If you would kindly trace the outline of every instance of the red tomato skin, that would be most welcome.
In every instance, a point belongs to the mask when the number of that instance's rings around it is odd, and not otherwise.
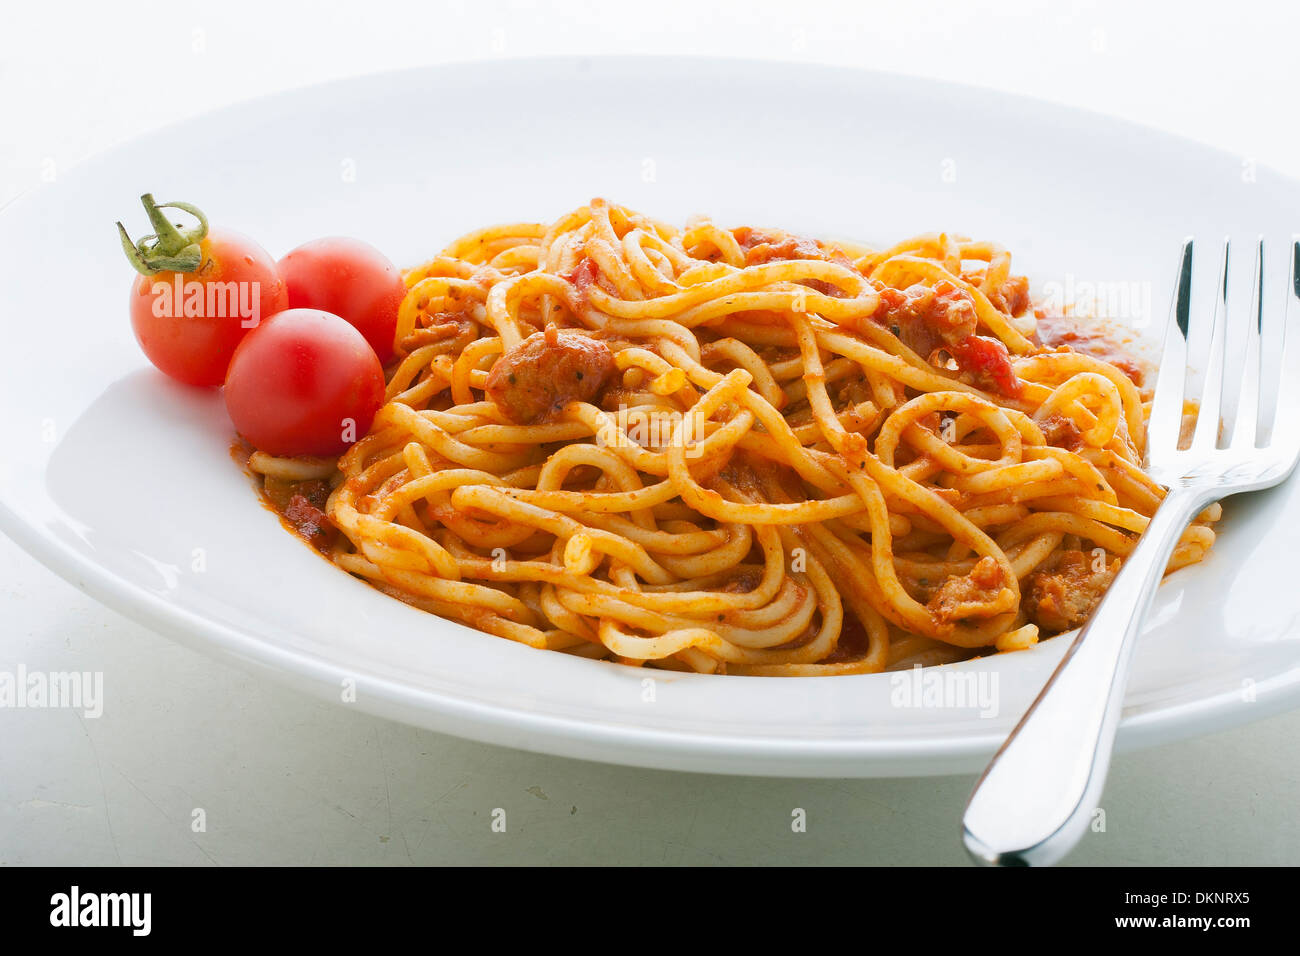
[[[223,383],[232,354],[245,336],[263,318],[288,308],[287,288],[272,257],[252,239],[230,230],[214,230],[200,244],[204,261],[194,273],[161,272],[151,276],[137,276],[130,293],[130,314],[135,338],[152,364],[171,378],[195,386],[215,386]],[[208,315],[208,283],[238,283],[233,294],[243,299],[220,299],[223,304],[249,305],[248,316],[226,307],[226,316],[219,315],[220,305]],[[202,315],[185,315],[185,292],[194,288],[194,283],[202,288]],[[179,301],[175,294],[178,278],[183,292]]]
[[[289,308],[315,308],[340,316],[361,331],[384,365],[392,360],[399,307],[407,291],[399,270],[376,248],[360,240],[344,237],[328,237],[311,241],[292,250],[279,261],[279,268],[288,288]]]
[[[239,344],[232,359],[225,383],[226,406],[236,430],[257,449],[277,457],[315,456],[326,457],[341,454],[353,442],[365,436],[384,400],[385,380],[381,363],[360,332],[336,315],[313,309],[289,309],[266,319]]]

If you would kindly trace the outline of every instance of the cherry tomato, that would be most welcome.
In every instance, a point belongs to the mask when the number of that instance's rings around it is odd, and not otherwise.
[[[289,307],[321,309],[342,317],[361,332],[385,365],[393,358],[398,309],[407,291],[400,272],[381,252],[363,241],[342,237],[329,237],[308,242],[285,255],[277,265],[288,289]]]
[[[226,406],[237,431],[257,449],[275,456],[332,456],[342,453],[348,446],[366,434],[384,398],[385,380],[379,360],[360,332],[338,316],[320,310],[300,308],[286,310],[263,320],[236,348],[225,382]]]
[[[133,283],[129,311],[135,336],[149,360],[164,373],[187,384],[206,386],[220,385],[237,345],[262,318],[288,307],[287,290],[270,255],[250,238],[230,231],[209,231],[207,219],[199,209],[187,203],[157,204],[148,193],[141,199],[156,233],[134,244],[119,222],[121,242],[133,266],[142,274]],[[178,208],[196,219],[198,224],[188,228],[170,221],[163,209]]]

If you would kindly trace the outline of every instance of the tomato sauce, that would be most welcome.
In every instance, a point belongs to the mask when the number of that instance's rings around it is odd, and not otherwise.
[[[820,663],[832,664],[859,660],[867,656],[870,650],[870,636],[857,616],[845,607],[841,633],[835,650]]]
[[[237,437],[230,447],[231,455],[254,480],[263,506],[277,514],[283,526],[323,555],[328,555],[338,533],[324,509],[331,489],[327,482],[319,479],[292,481],[265,476],[254,472],[247,465],[253,448]]]
[[[1133,354],[1120,339],[1125,333],[1098,319],[1086,319],[1060,314],[1051,315],[1039,314],[1037,318],[1037,336],[1042,345],[1048,348],[1065,347],[1115,365],[1140,388],[1144,385],[1149,366]]]

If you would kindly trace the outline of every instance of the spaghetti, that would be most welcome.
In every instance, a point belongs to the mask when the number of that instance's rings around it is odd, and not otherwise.
[[[1135,372],[1085,352],[1041,344],[1023,277],[1012,276],[1009,254],[996,245],[941,234],[917,236],[884,250],[694,220],[682,231],[599,199],[550,225],[514,224],[472,232],[408,274],[385,401],[368,434],[337,461],[251,457],[250,464],[299,527],[307,526],[334,564],[418,608],[527,645],[589,657],[707,673],[805,675],[864,673],[1026,647],[1085,621],[1165,493],[1141,469],[1148,399]],[[1217,505],[1186,529],[1170,569],[1198,561],[1213,543]]]

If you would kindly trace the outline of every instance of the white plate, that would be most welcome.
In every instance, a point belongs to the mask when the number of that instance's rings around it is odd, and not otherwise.
[[[16,202],[0,216],[0,279],[8,340],[0,355],[0,527],[53,569],[108,605],[166,633],[338,702],[354,680],[358,708],[450,733],[543,752],[645,766],[753,774],[851,776],[939,773],[975,770],[998,745],[1061,656],[1066,640],[957,667],[997,681],[997,715],[982,717],[976,707],[901,707],[890,675],[787,680],[659,674],[532,650],[415,611],[333,568],[285,532],[229,457],[230,426],[219,394],[176,387],[151,370],[133,342],[125,310],[131,274],[117,246],[113,220],[139,221],[138,194],[198,202],[214,220],[258,237],[276,256],[318,234],[360,235],[410,265],[470,228],[502,220],[547,220],[599,194],[674,222],[705,211],[725,225],[764,224],[884,242],[936,228],[995,240],[1010,248],[1039,291],[1102,281],[1165,314],[1178,242],[1185,235],[1289,238],[1300,186],[1199,145],[1090,114],[983,91],[868,73],[790,65],[686,59],[560,59],[446,67],[342,82],[252,102],[165,130],[101,156]],[[1295,483],[1230,504],[1214,554],[1163,585],[1135,660],[1119,745],[1130,748],[1241,723],[1300,703],[1300,633],[1293,542],[1300,502]]]

